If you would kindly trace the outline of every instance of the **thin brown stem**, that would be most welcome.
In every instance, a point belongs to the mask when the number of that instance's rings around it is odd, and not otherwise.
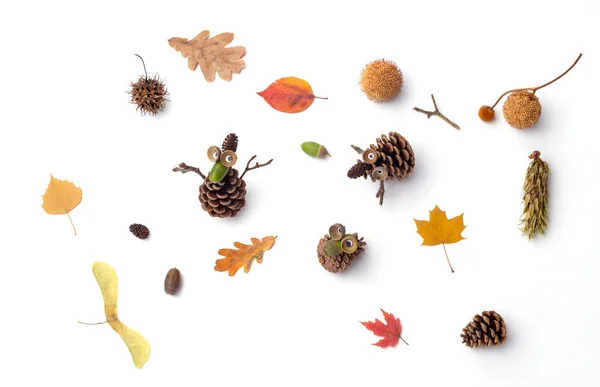
[[[442,242],[442,243],[446,257],[452,273],[454,273],[454,271],[451,264],[449,259],[448,256],[445,245],[446,244]]]
[[[415,111],[423,113],[427,115],[427,118],[429,118],[433,115],[440,117],[442,119],[453,127],[458,130],[460,130],[459,126],[449,119],[439,111],[437,104],[433,95],[432,93],[431,98],[432,98],[435,110],[433,111],[428,111],[415,107],[413,108]]]
[[[105,321],[97,323],[89,323],[78,321],[77,322],[81,324],[88,325],[99,325],[104,324],[108,322],[108,320]]]
[[[191,166],[188,166],[188,165],[184,163],[180,163],[179,166],[172,169],[173,172],[182,172],[180,173],[194,172],[196,173],[204,179],[207,177],[201,172],[199,168]]]
[[[403,339],[400,335],[400,339],[407,345],[410,345]]]
[[[261,167],[269,165],[273,160],[274,159],[272,159],[267,162],[263,164],[259,164],[258,161],[254,167],[249,167],[250,163],[256,158],[256,155],[255,155],[251,157],[251,158],[248,162],[246,167],[244,171],[240,177],[240,179],[244,179],[243,178],[246,173],[247,172],[251,170],[260,168]]]
[[[74,234],[77,235],[76,229],[72,220],[70,216],[70,213],[68,212],[67,211],[67,215],[70,222],[74,231]]]
[[[500,96],[495,103],[491,106],[492,110],[500,101],[504,96],[510,93],[518,91],[530,90],[534,93],[538,90],[547,86],[555,82],[561,78],[569,72],[578,62],[582,56],[581,52],[573,64],[564,72],[560,75],[554,79],[540,86],[535,87],[525,88],[514,89],[507,91]]]
[[[380,198],[379,203],[381,205],[383,204],[384,192],[385,194],[384,180],[381,180],[380,182],[380,186],[376,194],[376,198]]]
[[[361,154],[364,152],[360,147],[353,145],[350,146],[358,153]]]
[[[137,54],[133,54],[139,57],[142,61],[145,73],[145,78],[148,79],[148,77],[146,69],[145,63],[143,59],[140,55]]]
[[[318,99],[322,99],[326,100],[329,98],[325,97],[321,97],[315,96],[313,94],[313,98]]]

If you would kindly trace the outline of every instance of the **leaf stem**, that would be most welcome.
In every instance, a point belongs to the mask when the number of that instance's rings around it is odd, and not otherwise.
[[[454,271],[451,264],[449,259],[448,256],[446,249],[445,244],[443,241],[442,243],[446,257],[452,273],[454,273]]]
[[[145,73],[145,78],[148,79],[148,77],[146,69],[145,63],[143,59],[140,55],[136,54],[133,54],[137,56],[142,60],[140,61],[142,61]]]
[[[460,131],[460,127],[440,112],[437,105],[434,97],[432,93],[431,95],[431,99],[432,98],[435,110],[433,111],[427,111],[417,107],[414,107],[413,110],[423,113],[427,115],[427,118],[429,118],[433,115],[435,115],[439,117],[456,129]]]
[[[313,98],[318,99],[322,99],[326,100],[329,98],[325,97],[320,97],[313,95]]]
[[[77,235],[76,229],[72,220],[70,216],[70,213],[68,212],[67,211],[67,215],[70,222],[74,231],[74,234]]]
[[[525,88],[514,89],[507,91],[500,96],[491,108],[493,109],[500,101],[505,95],[513,92],[526,90],[530,90],[534,93],[538,90],[547,86],[555,82],[561,78],[569,72],[578,62],[582,56],[581,52],[573,64],[564,72],[560,75],[554,79],[540,86],[535,87]]]
[[[105,321],[97,323],[89,323],[78,321],[77,322],[84,325],[99,325],[104,324],[108,322],[108,320]]]
[[[410,345],[403,339],[400,335],[400,339],[407,345]]]

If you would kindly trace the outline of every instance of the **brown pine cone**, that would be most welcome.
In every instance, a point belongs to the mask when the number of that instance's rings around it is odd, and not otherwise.
[[[461,336],[464,344],[469,347],[497,346],[503,343],[506,339],[507,332],[505,323],[502,317],[494,311],[484,311],[479,315],[475,315],[472,321],[463,328]]]
[[[238,143],[238,138],[236,134],[235,133],[231,133],[227,135],[222,144],[222,151],[230,150],[236,153],[237,149]]]
[[[246,184],[244,180],[238,177],[239,172],[236,168],[231,168],[226,176],[221,182],[217,183],[211,182],[208,175],[199,189],[199,199],[203,209],[209,213],[213,217],[226,218],[236,216],[239,211],[245,206]]]
[[[358,160],[356,164],[350,168],[347,174],[348,177],[352,179],[356,179],[362,177],[367,178],[367,164],[359,160]]]
[[[130,225],[129,229],[131,233],[135,236],[140,239],[144,239],[148,238],[149,234],[149,230],[145,225],[135,223]]]
[[[358,242],[358,248],[354,253],[350,254],[343,252],[340,254],[332,257],[325,253],[325,244],[331,239],[329,235],[326,235],[322,238],[321,238],[317,247],[317,253],[319,261],[326,270],[332,273],[339,273],[349,268],[352,264],[362,253],[366,244],[363,240],[364,238],[359,238],[356,232],[353,235]]]
[[[376,139],[376,145],[371,144],[370,148],[376,151],[378,155],[378,159],[375,166],[387,166],[388,176],[386,180],[393,180],[394,178],[401,180],[405,178],[414,170],[415,162],[414,153],[410,144],[403,136],[396,132],[390,132],[389,137],[384,134],[379,138]]]

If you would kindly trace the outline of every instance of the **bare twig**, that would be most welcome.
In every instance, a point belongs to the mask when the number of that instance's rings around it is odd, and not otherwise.
[[[357,153],[362,154],[363,152],[363,150],[361,148],[354,145],[351,145],[351,146]]]
[[[172,169],[173,172],[180,172],[185,173],[190,172],[194,172],[201,176],[204,180],[207,177],[201,172],[199,168],[191,166],[188,166],[188,165],[184,163],[180,163],[179,166]]]
[[[433,111],[427,111],[414,106],[415,111],[423,113],[427,115],[427,118],[429,118],[433,115],[439,116],[442,119],[453,127],[458,130],[460,130],[460,127],[445,116],[440,112],[437,105],[434,97],[432,93],[431,98],[432,98],[435,110]]]
[[[251,162],[256,158],[256,155],[255,155],[251,157],[251,158],[248,162],[246,168],[240,177],[241,180],[247,172],[251,170],[259,168],[268,165],[274,160],[272,159],[267,162],[263,164],[259,164],[258,161],[254,167],[249,167]]]
[[[376,197],[380,199],[379,204],[382,205],[385,191],[384,184],[384,180],[381,180],[380,182],[380,186],[376,194]]]

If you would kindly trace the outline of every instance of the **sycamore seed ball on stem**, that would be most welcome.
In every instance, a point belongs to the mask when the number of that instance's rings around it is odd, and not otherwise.
[[[367,98],[376,102],[386,102],[395,99],[400,92],[403,84],[403,77],[402,73],[398,67],[394,62],[383,59],[379,59],[368,64],[363,70],[361,74],[360,85]]]
[[[533,92],[527,91],[518,91],[510,94],[507,98],[503,106],[503,112],[505,120],[513,127],[519,129],[524,129],[529,128],[536,124],[540,117],[542,108],[538,98]]]

